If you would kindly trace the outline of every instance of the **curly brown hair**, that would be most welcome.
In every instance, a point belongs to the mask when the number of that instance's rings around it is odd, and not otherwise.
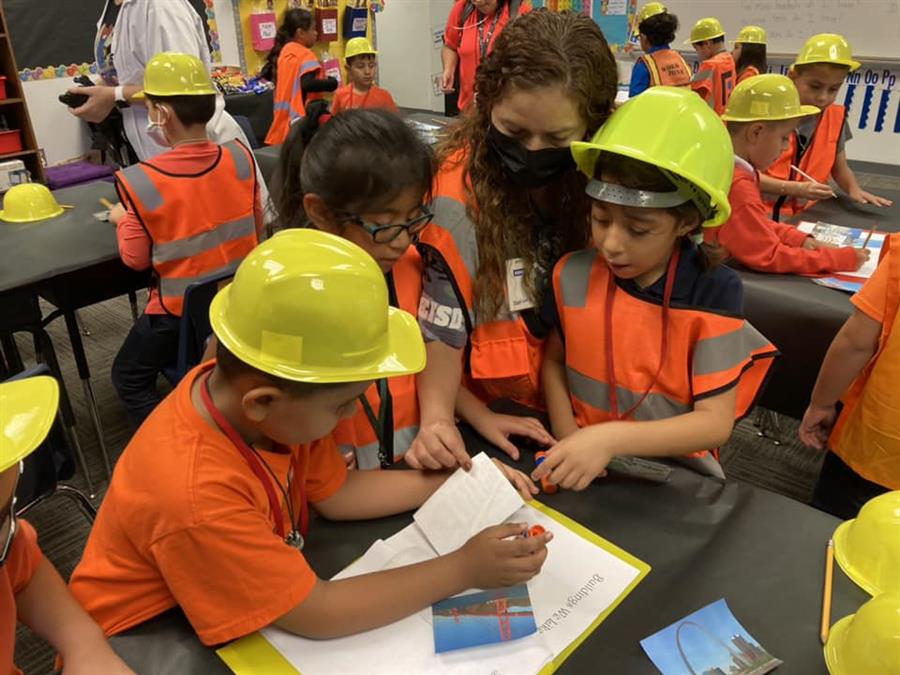
[[[612,113],[617,85],[617,73],[615,59],[598,25],[588,17],[571,11],[557,12],[539,9],[512,20],[497,38],[492,52],[479,66],[476,76],[476,104],[452,130],[438,150],[442,163],[459,150],[466,151],[467,211],[476,228],[479,263],[474,285],[475,305],[482,320],[496,318],[500,312],[505,294],[505,261],[513,256],[525,260],[526,280],[532,280],[535,254],[533,230],[538,221],[525,188],[513,186],[505,176],[503,168],[489,149],[487,134],[494,105],[511,91],[561,86],[576,103],[582,117],[587,122],[587,137],[592,136]],[[553,213],[566,215],[559,254],[584,247],[587,241],[587,218],[590,206],[585,194],[586,178],[573,170],[560,181]],[[540,298],[534,298],[535,290],[529,286],[529,291],[538,306]]]

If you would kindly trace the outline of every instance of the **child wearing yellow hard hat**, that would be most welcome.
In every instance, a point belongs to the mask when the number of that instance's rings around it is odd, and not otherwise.
[[[776,220],[798,213],[818,200],[832,198],[834,194],[828,184],[830,178],[855,201],[888,207],[893,202],[862,189],[847,161],[845,145],[852,137],[846,118],[846,107],[834,102],[848,74],[860,68],[860,63],[853,59],[850,45],[842,35],[823,33],[811,37],[804,45],[788,73],[798,90],[801,104],[815,106],[822,111],[819,115],[802,121],[791,135],[788,146],[761,178],[761,186]],[[803,174],[796,171],[792,166],[800,169]]]
[[[201,60],[192,55],[164,51],[152,58],[145,69],[143,90],[134,96],[147,101],[150,136],[170,149],[147,162],[140,162],[116,173],[116,189],[122,202],[111,210],[110,219],[115,223],[120,255],[127,266],[139,270],[152,269],[154,279],[145,312],[133,325],[112,365],[112,381],[134,427],[138,427],[162,399],[155,386],[158,375],[177,361],[180,320],[186,287],[211,275],[234,270],[245,255],[256,245],[263,226],[263,211],[253,153],[236,139],[219,146],[207,138],[206,125],[215,112],[216,91]]]
[[[670,47],[678,28],[678,17],[668,12],[667,8],[660,2],[650,2],[643,6],[635,17],[634,30],[638,37],[644,54],[638,59],[633,68],[629,88],[629,97],[633,97],[652,86],[690,86],[691,71],[681,55]]]
[[[344,56],[349,83],[337,90],[332,101],[332,113],[336,115],[342,111],[357,108],[382,108],[395,112],[399,111],[393,98],[389,92],[375,84],[377,68],[377,52],[366,37],[351,38],[347,43]]]
[[[844,519],[852,518],[868,500],[890,490],[900,490],[900,389],[900,312],[900,234],[888,236],[878,268],[859,293],[850,298],[855,310],[835,337],[825,357],[799,430],[801,440],[808,446],[827,451],[812,499],[812,505]]]
[[[416,509],[446,480],[448,473],[409,471],[349,471],[329,434],[337,423],[355,412],[358,399],[376,379],[413,375],[425,366],[425,347],[414,315],[389,306],[389,292],[382,269],[368,254],[345,238],[308,228],[283,230],[257,248],[241,263],[232,283],[217,294],[209,311],[218,346],[215,360],[194,368],[148,419],[122,453],[81,561],[72,576],[71,590],[109,635],[126,631],[173,607],[180,607],[205,645],[224,643],[272,624],[310,638],[339,637],[386,625],[466,589],[524,583],[541,569],[550,537],[509,539],[525,530],[522,524],[487,528],[454,553],[423,563],[339,581],[320,580],[302,553],[312,508],[322,517],[341,521],[374,518]],[[523,474],[499,466],[526,497],[537,489]]]
[[[53,565],[42,555],[34,529],[25,521],[17,518],[15,495],[23,460],[41,445],[56,418],[59,385],[52,377],[40,376],[0,384],[0,515],[0,670],[4,673],[20,673],[13,661],[17,618],[55,648],[71,672],[124,674],[133,673],[109,647],[100,629],[72,597]]]
[[[744,80],[757,75],[766,73],[768,68],[767,59],[767,36],[764,27],[749,25],[742,28],[734,42],[734,47],[732,51],[732,56],[735,62],[737,75],[736,83],[740,84]]]
[[[745,80],[734,91],[722,119],[726,122],[734,149],[734,175],[729,194],[732,211],[730,218],[722,227],[706,232],[707,241],[716,241],[728,251],[731,257],[750,269],[764,272],[806,274],[820,274],[856,270],[868,259],[868,250],[849,247],[834,248],[821,244],[795,227],[772,221],[759,189],[759,172],[764,171],[780,155],[797,125],[802,119],[818,113],[818,107],[801,105],[796,88],[788,77],[777,74],[765,74]]]
[[[720,21],[712,16],[697,21],[691,30],[690,38],[684,43],[692,46],[700,59],[701,63],[691,82],[691,87],[712,109],[721,114],[724,110],[736,81],[736,67],[734,59],[725,46],[725,31]]]
[[[620,107],[590,141],[571,144],[577,166],[590,178],[586,192],[593,200],[590,222],[593,247],[563,256],[553,272],[553,301],[546,303],[545,321],[556,326],[548,340],[543,370],[544,392],[554,435],[560,440],[532,475],[535,480],[546,478],[564,488],[583,489],[604,472],[609,461],[617,455],[670,456],[708,475],[724,476],[714,451],[729,438],[736,419],[748,413],[776,353],[775,348],[742,317],[743,288],[735,271],[715,265],[720,257],[714,247],[696,243],[703,229],[721,226],[731,213],[727,196],[733,161],[729,136],[714,112],[689,90],[655,86]]]

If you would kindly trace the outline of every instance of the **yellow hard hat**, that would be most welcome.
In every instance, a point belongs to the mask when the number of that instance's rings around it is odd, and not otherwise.
[[[38,376],[18,380],[0,383],[0,472],[12,467],[31,453],[42,443],[56,418],[59,390],[57,380],[48,376]]]
[[[863,506],[856,518],[842,523],[834,533],[835,557],[844,572],[856,583],[871,595],[889,591],[900,591],[900,491],[892,491],[873,498]]]
[[[881,594],[869,600],[853,615],[847,616],[838,621],[831,629],[824,650],[826,664],[830,675],[900,675],[900,593],[893,592]]]
[[[659,2],[649,2],[641,7],[641,8],[634,18],[633,27],[633,36],[639,35],[639,28],[641,23],[648,18],[667,12],[667,9],[663,3]]]
[[[26,223],[38,221],[55,217],[63,213],[63,209],[59,204],[47,186],[37,183],[24,183],[11,187],[6,193],[3,200],[3,208],[0,212],[0,219],[13,223]]]
[[[716,18],[709,17],[698,20],[691,29],[690,38],[683,44],[691,44],[714,39],[725,35],[724,29],[720,21]]]
[[[828,33],[816,34],[807,40],[792,66],[808,64],[826,63],[850,67],[850,72],[860,68],[860,62],[853,60],[850,44],[842,35]]]
[[[734,156],[730,135],[713,110],[691,90],[657,85],[619,107],[589,142],[572,142],[571,151],[579,169],[590,178],[594,178],[595,166],[601,153],[608,152],[632,158],[660,168],[676,185],[681,193],[689,195],[704,215],[703,227],[717,227],[727,220],[731,212],[728,196],[732,180]]]
[[[733,42],[736,43],[767,45],[767,39],[766,30],[759,26],[749,25],[742,28],[737,37]]]
[[[345,61],[349,61],[350,58],[361,55],[377,55],[378,52],[374,49],[369,39],[364,37],[356,37],[351,39],[347,42],[344,54]]]
[[[147,94],[159,96],[203,95],[213,95],[217,94],[206,67],[197,56],[176,52],[160,52],[150,59],[144,71],[143,90],[135,94],[131,98],[142,99]]]
[[[810,105],[801,105],[798,92],[793,82],[789,77],[778,74],[762,74],[744,80],[733,91],[725,111],[721,117],[725,121],[741,122],[786,120],[818,114],[821,109]]]
[[[268,374],[289,380],[314,383],[354,382],[420,372],[425,366],[425,346],[416,319],[405,311],[389,307],[386,279],[375,261],[362,249],[346,239],[312,229],[283,230],[254,249],[240,265],[232,283],[215,295],[210,310],[211,325],[219,341],[240,360]]]

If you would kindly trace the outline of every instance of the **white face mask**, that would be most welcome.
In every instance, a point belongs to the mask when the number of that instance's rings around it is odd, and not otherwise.
[[[149,138],[159,145],[166,147],[170,147],[171,144],[167,137],[163,126],[165,122],[154,122],[151,117],[151,111],[148,109],[148,121],[146,127],[146,132]],[[155,108],[160,111],[164,110],[162,107]]]

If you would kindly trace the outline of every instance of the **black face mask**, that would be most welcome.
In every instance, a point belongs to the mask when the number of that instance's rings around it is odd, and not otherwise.
[[[516,186],[529,189],[545,186],[576,166],[569,148],[549,148],[538,150],[528,150],[517,140],[504,134],[491,123],[488,133],[488,143],[491,150],[500,161],[508,178]]]

